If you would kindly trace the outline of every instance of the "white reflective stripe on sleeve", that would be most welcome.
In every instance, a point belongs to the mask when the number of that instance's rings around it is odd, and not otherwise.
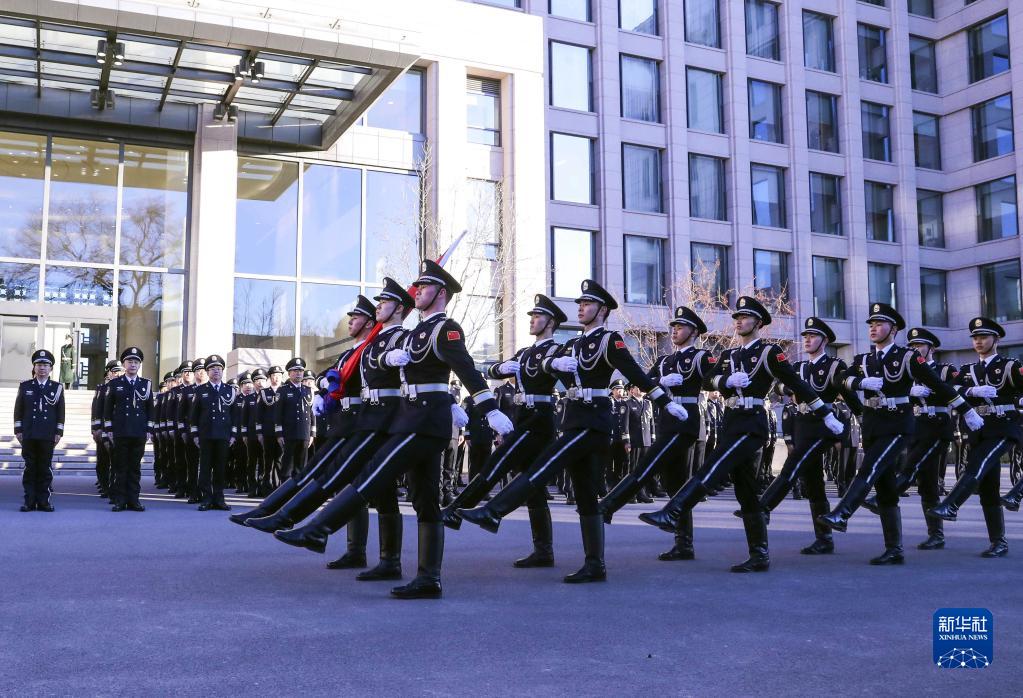
[[[807,405],[808,409],[815,411],[824,405],[823,401],[819,397]]]
[[[962,396],[957,395],[952,402],[947,405],[953,408],[957,408],[966,403]]]
[[[844,383],[847,389],[852,390],[854,390],[854,385],[855,377],[850,377],[846,379]]]
[[[489,389],[485,389],[487,390],[480,391],[472,396],[473,404],[479,405],[483,402],[487,400],[494,400],[495,398],[494,394]]]
[[[648,393],[648,397],[652,400],[655,400],[664,394],[664,390],[658,386],[653,389]]]

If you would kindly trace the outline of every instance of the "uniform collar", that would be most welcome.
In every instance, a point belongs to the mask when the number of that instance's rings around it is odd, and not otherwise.
[[[995,353],[983,360],[982,359],[982,363],[986,366],[985,367],[989,365],[994,359],[998,357],[998,353]]]
[[[224,383],[214,383],[213,381],[209,381],[208,384],[213,388],[219,390],[220,386]]]
[[[884,359],[887,354],[895,347],[895,343],[892,342],[881,348],[875,347],[874,352],[880,359]]]
[[[807,364],[814,365],[825,359],[827,355],[826,352],[821,352],[816,358],[808,359]]]
[[[37,382],[40,387],[44,387],[48,384],[49,380],[48,378],[41,381],[37,378],[36,377],[35,382]]]
[[[421,322],[426,322],[438,316],[444,316],[446,313],[446,311],[437,311],[421,318]]]
[[[604,325],[600,325],[596,327],[595,327],[588,331],[583,333],[582,336],[585,337],[589,336],[594,333],[600,330],[604,329]]]
[[[741,349],[745,350],[750,348],[756,344],[756,343],[761,341],[762,338],[758,337],[752,341],[748,343],[742,345]]]
[[[534,342],[533,346],[538,347],[548,342],[554,342],[553,337],[549,337],[544,339]]]

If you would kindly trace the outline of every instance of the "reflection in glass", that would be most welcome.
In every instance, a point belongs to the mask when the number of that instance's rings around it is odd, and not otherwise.
[[[646,212],[662,212],[661,164],[660,151],[655,148],[625,144],[622,148],[623,156],[623,205],[626,210]]]
[[[725,171],[725,160],[705,155],[690,154],[689,165],[690,197],[690,217],[727,221]]]
[[[233,332],[232,345],[236,348],[276,349],[295,351],[295,283],[289,282],[240,278],[236,278],[234,291]]]
[[[722,74],[694,68],[687,68],[687,110],[688,128],[724,134],[722,88]]]
[[[46,137],[0,131],[0,256],[38,258],[41,252],[41,238],[46,151]]]
[[[898,308],[897,299],[897,276],[898,266],[882,263],[868,263],[868,290],[870,302],[880,302],[889,304],[894,308]]]
[[[296,275],[298,168],[297,163],[255,158],[240,157],[238,167],[237,220],[236,224],[235,271],[245,273],[284,275]]]
[[[111,306],[113,299],[113,270],[91,267],[65,267],[49,265],[45,268],[43,302],[73,305]]]
[[[787,219],[786,210],[784,172],[781,168],[767,165],[751,164],[753,225],[775,227],[781,228],[786,226]]]
[[[1010,176],[977,185],[976,190],[978,217],[978,240],[982,242],[992,240],[1016,236],[1018,232],[1018,222],[1016,188],[1016,176]]]
[[[706,287],[710,293],[712,302],[716,303],[726,303],[729,292],[729,285],[730,273],[728,261],[728,246],[700,243],[691,243],[691,265],[692,279],[695,284]]]
[[[812,259],[813,299],[813,311],[815,315],[825,318],[845,319],[846,315],[844,295],[844,259],[815,256]]]
[[[648,304],[664,304],[664,296],[663,239],[656,238],[626,235],[624,239],[625,263],[625,299],[627,303]]]
[[[586,204],[594,204],[593,179],[593,142],[589,138],[558,133],[551,133],[551,172],[552,200]]]
[[[721,43],[718,0],[686,0],[684,5],[685,23],[685,38],[686,42],[721,48]]]
[[[471,356],[479,363],[499,360],[498,328],[499,324],[497,302],[497,298],[486,296],[467,295],[459,300],[455,312],[461,316],[460,323],[466,335],[466,346]]]
[[[114,253],[119,145],[110,143],[58,138],[52,140],[52,162],[48,225],[47,252],[49,259],[111,264],[114,260]]]
[[[423,72],[411,69],[391,84],[367,112],[366,125],[371,127],[396,130],[416,134],[422,133]]]
[[[1023,319],[1023,298],[1021,292],[1020,260],[1014,259],[981,266],[980,270],[982,314],[998,322],[1003,322]]]
[[[185,275],[137,271],[120,271],[119,276],[118,299],[118,343],[123,346],[138,346],[143,350],[150,375],[157,376],[176,369],[182,359]]]
[[[919,245],[923,247],[930,247],[943,248],[945,244],[943,228],[943,196],[941,192],[918,189],[917,194],[918,229]]]
[[[754,253],[754,280],[756,289],[765,295],[772,298],[787,301],[788,295],[788,253],[756,249]]]
[[[634,119],[651,122],[658,122],[660,114],[659,85],[659,69],[656,61],[644,58],[624,55],[620,57],[621,65],[621,113],[623,118]]]
[[[552,106],[587,111],[592,110],[592,101],[591,48],[551,41],[550,46],[550,98]]]
[[[944,327],[948,327],[947,298],[947,284],[945,271],[921,268],[920,272],[922,319],[923,325]]]
[[[39,266],[34,264],[26,264],[6,262],[0,262],[0,300],[7,301],[17,301],[34,302],[38,300]]]
[[[187,225],[188,199],[188,151],[136,146],[125,146],[120,253],[120,264],[157,267],[180,268],[184,267],[184,253]]]
[[[620,18],[620,28],[627,31],[656,35],[658,33],[657,0],[619,0]]]
[[[318,372],[332,366],[343,349],[341,343],[348,338],[347,324],[348,320],[347,312],[353,308],[359,291],[358,287],[337,285],[309,283],[301,283],[301,311],[299,355],[303,357],[314,371]]]
[[[810,202],[811,232],[835,235],[842,235],[841,198],[839,177],[833,175],[811,172],[809,180]]]
[[[325,165],[303,164],[303,207],[302,276],[342,280],[359,280],[361,236],[362,191],[361,170]]]
[[[554,296],[561,298],[577,298],[583,280],[594,277],[595,273],[593,250],[594,233],[590,231],[565,228],[552,228],[552,288]]]
[[[367,283],[380,283],[385,275],[403,281],[412,280],[417,272],[420,258],[420,190],[418,175],[373,171],[366,171],[366,239],[364,279]]]
[[[590,13],[589,0],[550,0],[549,9],[551,15],[554,16],[583,21],[590,21]]]

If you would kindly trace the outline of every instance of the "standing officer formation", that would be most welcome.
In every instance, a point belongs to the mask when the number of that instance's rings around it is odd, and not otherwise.
[[[14,434],[21,447],[25,464],[23,475],[24,503],[20,508],[21,512],[39,511],[53,512],[54,508],[50,502],[52,478],[52,457],[55,446],[62,438],[64,429],[65,405],[63,385],[49,379],[54,363],[54,355],[46,350],[39,350],[32,355],[33,375],[31,379],[20,384],[14,407]]]

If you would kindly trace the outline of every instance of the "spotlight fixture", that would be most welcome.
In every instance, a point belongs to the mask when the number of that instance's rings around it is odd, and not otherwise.
[[[125,53],[125,44],[122,42],[117,42],[114,44],[113,57],[113,63],[115,66],[119,66],[123,64]]]
[[[98,42],[95,56],[97,63],[102,64],[106,62],[107,54],[107,41],[101,38]]]
[[[253,84],[258,84],[264,76],[264,71],[265,67],[263,61],[254,61],[252,64],[251,75]]]

